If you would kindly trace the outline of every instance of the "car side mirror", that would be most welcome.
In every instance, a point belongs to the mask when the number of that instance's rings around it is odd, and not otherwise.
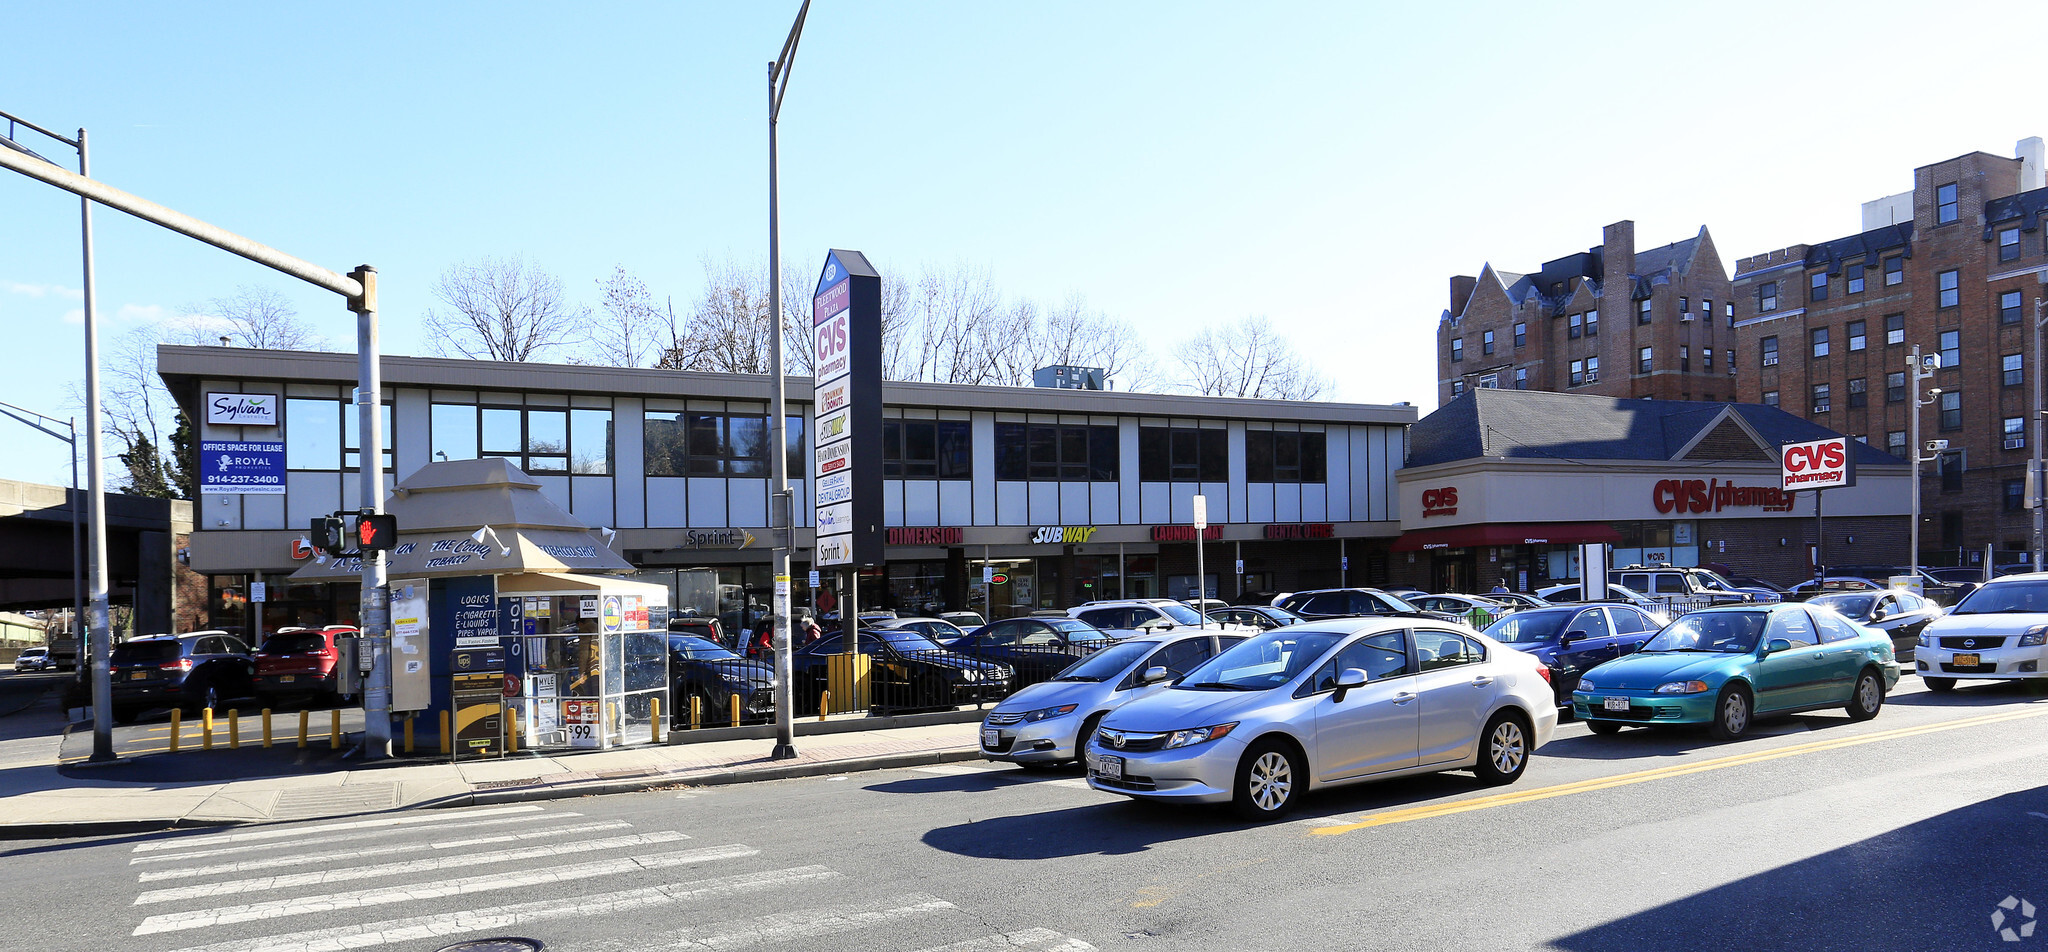
[[[1167,667],[1155,665],[1147,668],[1141,677],[1139,683],[1143,685],[1155,684],[1169,679],[1173,676]]]
[[[1869,619],[1873,622],[1881,621],[1889,616],[1885,609],[1874,609]]]
[[[1368,680],[1368,675],[1363,669],[1353,668],[1346,668],[1339,672],[1335,682],[1335,692],[1332,699],[1334,703],[1341,703],[1349,690],[1364,686]]]
[[[1574,641],[1587,637],[1588,633],[1583,630],[1572,630],[1564,633],[1560,640],[1560,647],[1567,646]]]
[[[1789,640],[1780,638],[1771,640],[1765,645],[1764,652],[1765,656],[1791,650],[1792,646]]]

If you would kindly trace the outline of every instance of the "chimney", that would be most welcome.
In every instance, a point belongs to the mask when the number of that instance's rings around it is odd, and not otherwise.
[[[1634,236],[1633,221],[1623,220],[1607,226],[1603,229],[1602,258],[1603,288],[1610,286],[1608,282],[1626,279],[1634,271]]]
[[[1453,318],[1461,316],[1472,295],[1476,285],[1476,277],[1459,275],[1450,278],[1450,305],[1449,310]]]
[[[2030,137],[2017,142],[2014,156],[2022,161],[2019,189],[2025,191],[2041,188],[2048,184],[2048,177],[2044,177],[2044,143],[2042,137]]]

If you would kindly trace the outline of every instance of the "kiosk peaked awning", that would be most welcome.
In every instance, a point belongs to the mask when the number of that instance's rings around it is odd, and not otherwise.
[[[1551,545],[1587,543],[1620,543],[1621,535],[1610,525],[1605,523],[1582,522],[1574,523],[1489,524],[1406,531],[1391,547],[1391,551],[1415,551],[1482,546]]]

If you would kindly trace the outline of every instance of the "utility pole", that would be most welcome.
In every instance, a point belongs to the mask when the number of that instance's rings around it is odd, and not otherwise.
[[[1917,576],[1919,568],[1921,507],[1921,486],[1920,467],[1922,463],[1938,461],[1938,454],[1932,457],[1923,457],[1924,450],[1920,440],[1920,413],[1922,408],[1932,404],[1934,400],[1922,398],[1921,382],[1934,376],[1933,370],[1926,365],[1927,359],[1922,356],[1919,345],[1915,344],[1908,357],[1906,371],[1909,425],[1907,450],[1911,464],[1909,548],[1909,561],[1908,574]],[[1926,391],[1929,396],[1938,396],[1940,390]]]
[[[794,538],[793,498],[788,477],[788,447],[779,252],[779,186],[777,122],[809,4],[805,0],[777,59],[769,64],[768,106],[769,256],[770,309],[768,313],[772,391],[771,423],[772,491],[770,522],[779,528],[772,555],[773,595],[772,613],[777,739],[770,759],[792,759],[798,756],[793,742],[793,704],[791,651],[793,647],[790,613],[791,560]],[[857,647],[853,627],[847,636],[849,648]]]

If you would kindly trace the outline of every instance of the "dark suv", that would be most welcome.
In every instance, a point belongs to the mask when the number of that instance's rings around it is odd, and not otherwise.
[[[176,635],[160,635],[134,639],[116,646],[112,654],[110,677],[114,720],[125,724],[146,709],[175,706],[195,711],[207,707],[218,708],[222,701],[251,693],[255,664],[252,650],[236,637],[219,631],[203,631]]]

